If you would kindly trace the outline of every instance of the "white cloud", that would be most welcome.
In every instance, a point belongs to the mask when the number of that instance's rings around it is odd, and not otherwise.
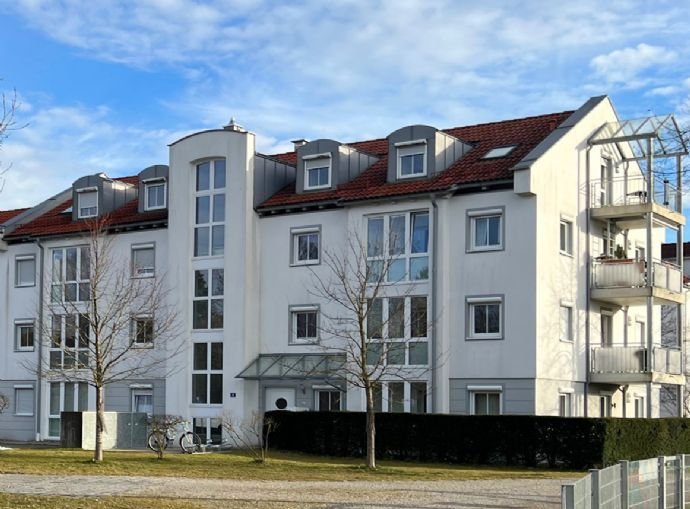
[[[662,67],[675,61],[678,56],[676,52],[662,47],[641,43],[636,46],[612,51],[606,54],[599,55],[593,58],[590,64],[597,74],[610,83],[624,83],[636,81],[644,71],[657,67]]]
[[[102,171],[111,176],[133,175],[148,165],[167,162],[167,144],[181,134],[164,130],[148,130],[130,126],[116,125],[109,120],[109,110],[103,107],[91,110],[81,107],[53,106],[34,110],[34,115],[28,118],[28,126],[13,132],[3,145],[1,156],[5,165],[12,164],[5,176],[5,185],[0,197],[0,210],[33,205],[70,186],[73,181],[81,176]]]

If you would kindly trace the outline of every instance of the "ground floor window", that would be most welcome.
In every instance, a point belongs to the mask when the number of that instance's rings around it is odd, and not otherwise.
[[[15,396],[15,415],[20,416],[34,416],[34,390],[33,386],[15,386],[14,390]]]
[[[502,390],[485,388],[487,389],[470,389],[470,415],[498,415],[502,414]]]
[[[611,417],[612,409],[612,395],[601,395],[600,398],[600,417]]]
[[[60,438],[60,416],[61,412],[85,411],[88,409],[88,385],[84,383],[58,382],[49,383],[49,407],[48,436],[51,438]]]
[[[399,382],[385,382],[379,383],[374,386],[374,408],[376,412],[397,412],[426,413],[427,409],[427,382]]]
[[[193,430],[200,438],[202,444],[210,443],[219,444],[222,442],[222,418],[193,418]]]
[[[645,417],[645,408],[644,397],[636,396],[634,399],[634,417],[638,418],[642,418]]]
[[[559,393],[559,416],[564,417],[572,417],[572,393]]]
[[[223,404],[223,343],[219,342],[213,342],[211,343],[194,343],[193,347],[192,398],[192,404]]]
[[[341,391],[337,390],[316,390],[316,411],[341,411]]]
[[[137,390],[132,392],[132,412],[139,413],[145,413],[150,416],[153,414],[153,395],[151,391],[145,390]]]

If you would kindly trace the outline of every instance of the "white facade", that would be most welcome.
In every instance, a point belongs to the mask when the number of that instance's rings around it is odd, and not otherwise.
[[[379,402],[381,411],[421,411],[443,413],[498,413],[579,416],[655,417],[668,414],[669,393],[679,401],[685,378],[681,363],[682,327],[678,327],[674,345],[662,344],[661,305],[678,306],[683,301],[681,267],[658,264],[665,227],[679,233],[684,223],[679,202],[658,204],[646,199],[648,189],[636,187],[646,174],[627,148],[596,138],[602,126],[618,120],[608,98],[595,98],[530,141],[530,150],[511,165],[510,174],[476,183],[462,181],[421,191],[387,195],[365,190],[357,199],[338,199],[329,194],[376,171],[378,161],[391,186],[408,178],[431,179],[452,171],[479,146],[475,139],[462,139],[463,128],[442,135],[427,126],[410,126],[391,135],[387,157],[369,153],[365,143],[348,148],[328,139],[301,146],[296,155],[268,157],[255,153],[254,135],[235,126],[193,134],[170,145],[166,228],[123,230],[115,235],[122,258],[129,259],[132,244],[155,242],[156,274],[168,280],[188,347],[164,380],[155,375],[110,389],[106,410],[130,411],[136,394],[152,394],[152,410],[193,418],[196,430],[216,438],[219,417],[247,418],[254,411],[274,408],[364,410],[364,395],[341,374],[284,368],[304,355],[327,356],[327,342],[317,340],[325,318],[337,312],[334,304],[314,296],[314,278],[329,278],[323,254],[343,252],[353,235],[365,239],[375,223],[404,229],[405,246],[396,254],[405,270],[400,281],[385,286],[382,310],[398,304],[406,320],[423,308],[428,325],[422,333],[405,324],[402,360],[412,365],[406,378],[384,381]],[[20,415],[13,406],[0,417],[0,438],[49,438],[50,387],[25,368],[29,360],[37,361],[39,349],[16,349],[16,321],[37,320],[39,279],[51,270],[45,252],[80,243],[74,236],[22,237],[15,233],[32,220],[30,211],[6,222],[5,240],[0,246],[0,346],[6,354],[0,361],[0,390],[14,401],[16,389],[33,389],[34,415]],[[37,269],[36,286],[15,286],[17,257],[34,255]],[[473,170],[510,155],[510,137],[489,149],[500,149],[473,161]],[[619,181],[632,201],[618,205]],[[425,351],[426,365],[411,361]],[[610,169],[602,185],[602,163]],[[314,251],[299,252],[300,242]],[[296,180],[296,190],[286,190]]]

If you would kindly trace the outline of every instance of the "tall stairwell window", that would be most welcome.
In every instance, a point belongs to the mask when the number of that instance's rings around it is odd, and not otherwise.
[[[211,256],[219,256],[224,254],[225,210],[226,164],[224,158],[201,163],[196,166],[195,226],[194,233],[194,257]]]

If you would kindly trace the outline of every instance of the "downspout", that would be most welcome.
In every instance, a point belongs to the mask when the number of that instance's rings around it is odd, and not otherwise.
[[[433,210],[433,223],[432,256],[431,293],[431,317],[434,322],[437,316],[436,310],[437,296],[436,298],[437,288],[437,262],[438,258],[437,254],[438,240],[438,208],[436,199],[432,194],[431,202]],[[432,389],[430,392],[432,413],[438,413],[437,397],[434,396],[437,392],[436,383],[437,369],[437,355],[438,349],[436,343],[436,326],[432,325],[430,330],[431,350],[431,371]]]
[[[585,368],[584,401],[584,418],[588,417],[588,402],[591,358],[590,331],[590,297],[592,280],[591,243],[590,225],[591,221],[591,182],[590,178],[591,174],[591,170],[590,166],[591,160],[591,152],[592,146],[588,145],[586,152],[586,180],[587,184],[586,201],[586,238],[587,238],[585,255],[586,265],[586,284],[585,288],[586,292],[585,321],[585,340],[586,344],[585,353],[585,359],[586,363]]]
[[[42,415],[42,373],[43,351],[43,343],[44,329],[43,324],[44,314],[43,315],[44,304],[44,247],[41,243],[40,238],[36,240],[40,252],[39,261],[40,266],[39,273],[39,305],[38,328],[38,353],[36,403],[35,437],[37,441],[41,441],[41,435],[40,430]]]

